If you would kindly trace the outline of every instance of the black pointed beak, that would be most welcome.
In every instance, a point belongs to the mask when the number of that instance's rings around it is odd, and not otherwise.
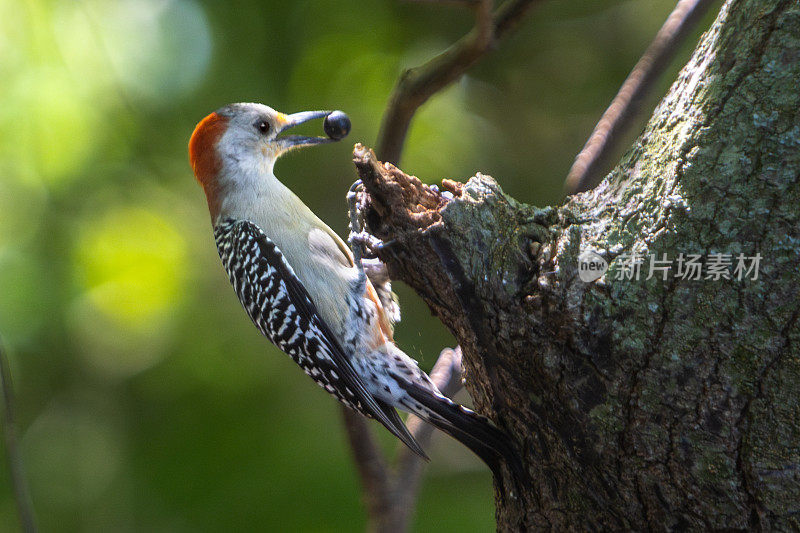
[[[283,151],[299,147],[333,142],[339,139],[334,139],[323,137],[319,137],[295,135],[288,135],[276,138],[276,140],[280,145]],[[281,133],[297,125],[308,121],[327,117],[333,111],[306,111],[285,115],[285,120],[283,125],[278,132]]]

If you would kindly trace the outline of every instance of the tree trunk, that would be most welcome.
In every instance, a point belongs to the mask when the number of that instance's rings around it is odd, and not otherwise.
[[[800,529],[800,343],[798,325],[800,273],[800,7],[796,1],[735,0],[727,2],[632,150],[600,186],[557,207],[540,209],[518,202],[504,194],[493,179],[479,174],[463,184],[445,180],[442,194],[392,166],[380,164],[369,150],[357,145],[354,160],[369,193],[368,228],[390,244],[378,253],[394,277],[414,287],[462,345],[468,388],[478,408],[512,436],[530,474],[530,485],[516,498],[497,486],[498,529],[509,531],[528,529]],[[591,249],[611,265],[599,280],[584,282],[579,275],[579,257]],[[702,279],[686,279],[689,254],[700,255]],[[748,268],[760,253],[761,263],[749,272],[737,270],[740,258]],[[642,257],[638,279],[630,259]],[[715,264],[731,277],[715,279]]]

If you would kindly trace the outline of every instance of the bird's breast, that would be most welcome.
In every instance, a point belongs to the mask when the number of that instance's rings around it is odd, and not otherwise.
[[[353,266],[349,250],[330,228],[322,221],[291,191],[272,176],[262,176],[249,180],[253,187],[228,196],[220,216],[251,221],[256,224],[279,249],[306,289],[323,319],[342,341],[349,314],[348,302],[358,273]]]

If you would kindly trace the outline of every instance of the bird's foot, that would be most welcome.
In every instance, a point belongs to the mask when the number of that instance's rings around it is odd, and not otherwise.
[[[377,258],[378,253],[395,243],[395,239],[388,241],[383,241],[365,230],[363,196],[359,198],[359,192],[363,191],[364,187],[360,179],[355,181],[349,189],[347,196],[350,224],[349,223],[350,231],[348,241],[354,256],[359,263],[362,258],[371,259]]]
[[[395,243],[395,239],[388,241],[384,241],[365,231],[358,233],[350,233],[348,240],[351,245],[351,249],[358,247],[361,258],[367,260],[377,258],[378,254],[386,249]],[[356,253],[354,249],[354,256]]]
[[[347,196],[348,207],[350,223],[349,224],[350,231],[348,239],[356,263],[360,268],[361,260],[367,254],[367,247],[372,247],[372,239],[377,239],[365,231],[363,207],[358,194],[363,190],[363,184],[360,179],[355,181],[348,191]]]
[[[359,179],[354,182],[349,189],[346,198],[347,198],[349,218],[350,234],[357,234],[362,232],[364,225],[363,206],[360,201],[359,194],[357,194],[363,190],[363,182]]]

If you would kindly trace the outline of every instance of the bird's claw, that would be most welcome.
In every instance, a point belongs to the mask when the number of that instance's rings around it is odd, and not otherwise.
[[[348,191],[348,197],[350,193],[355,193],[362,189],[363,189],[363,183],[361,179],[357,179],[351,186]]]
[[[371,259],[376,258],[378,253],[394,243],[394,240],[385,242],[369,233],[365,230],[363,205],[360,205],[358,193],[364,190],[363,182],[359,179],[354,182],[349,189],[347,195],[350,223],[350,232],[348,238],[355,259],[358,263],[363,258]]]
[[[351,232],[348,238],[352,248],[358,247],[360,257],[367,259],[373,259],[377,257],[378,253],[384,250],[391,245],[395,243],[395,239],[385,242],[365,231],[362,231],[358,233]]]
[[[371,246],[371,239],[376,239],[364,230],[363,210],[359,203],[358,193],[363,189],[363,182],[359,179],[354,182],[349,189],[347,194],[347,198],[350,222],[350,233],[348,238],[355,261],[357,265],[361,265],[361,260],[367,253],[367,246]]]
[[[346,197],[347,199],[350,222],[350,230],[351,234],[356,234],[362,232],[364,226],[362,209],[359,205],[358,192],[364,188],[361,180],[357,180],[349,189]]]

